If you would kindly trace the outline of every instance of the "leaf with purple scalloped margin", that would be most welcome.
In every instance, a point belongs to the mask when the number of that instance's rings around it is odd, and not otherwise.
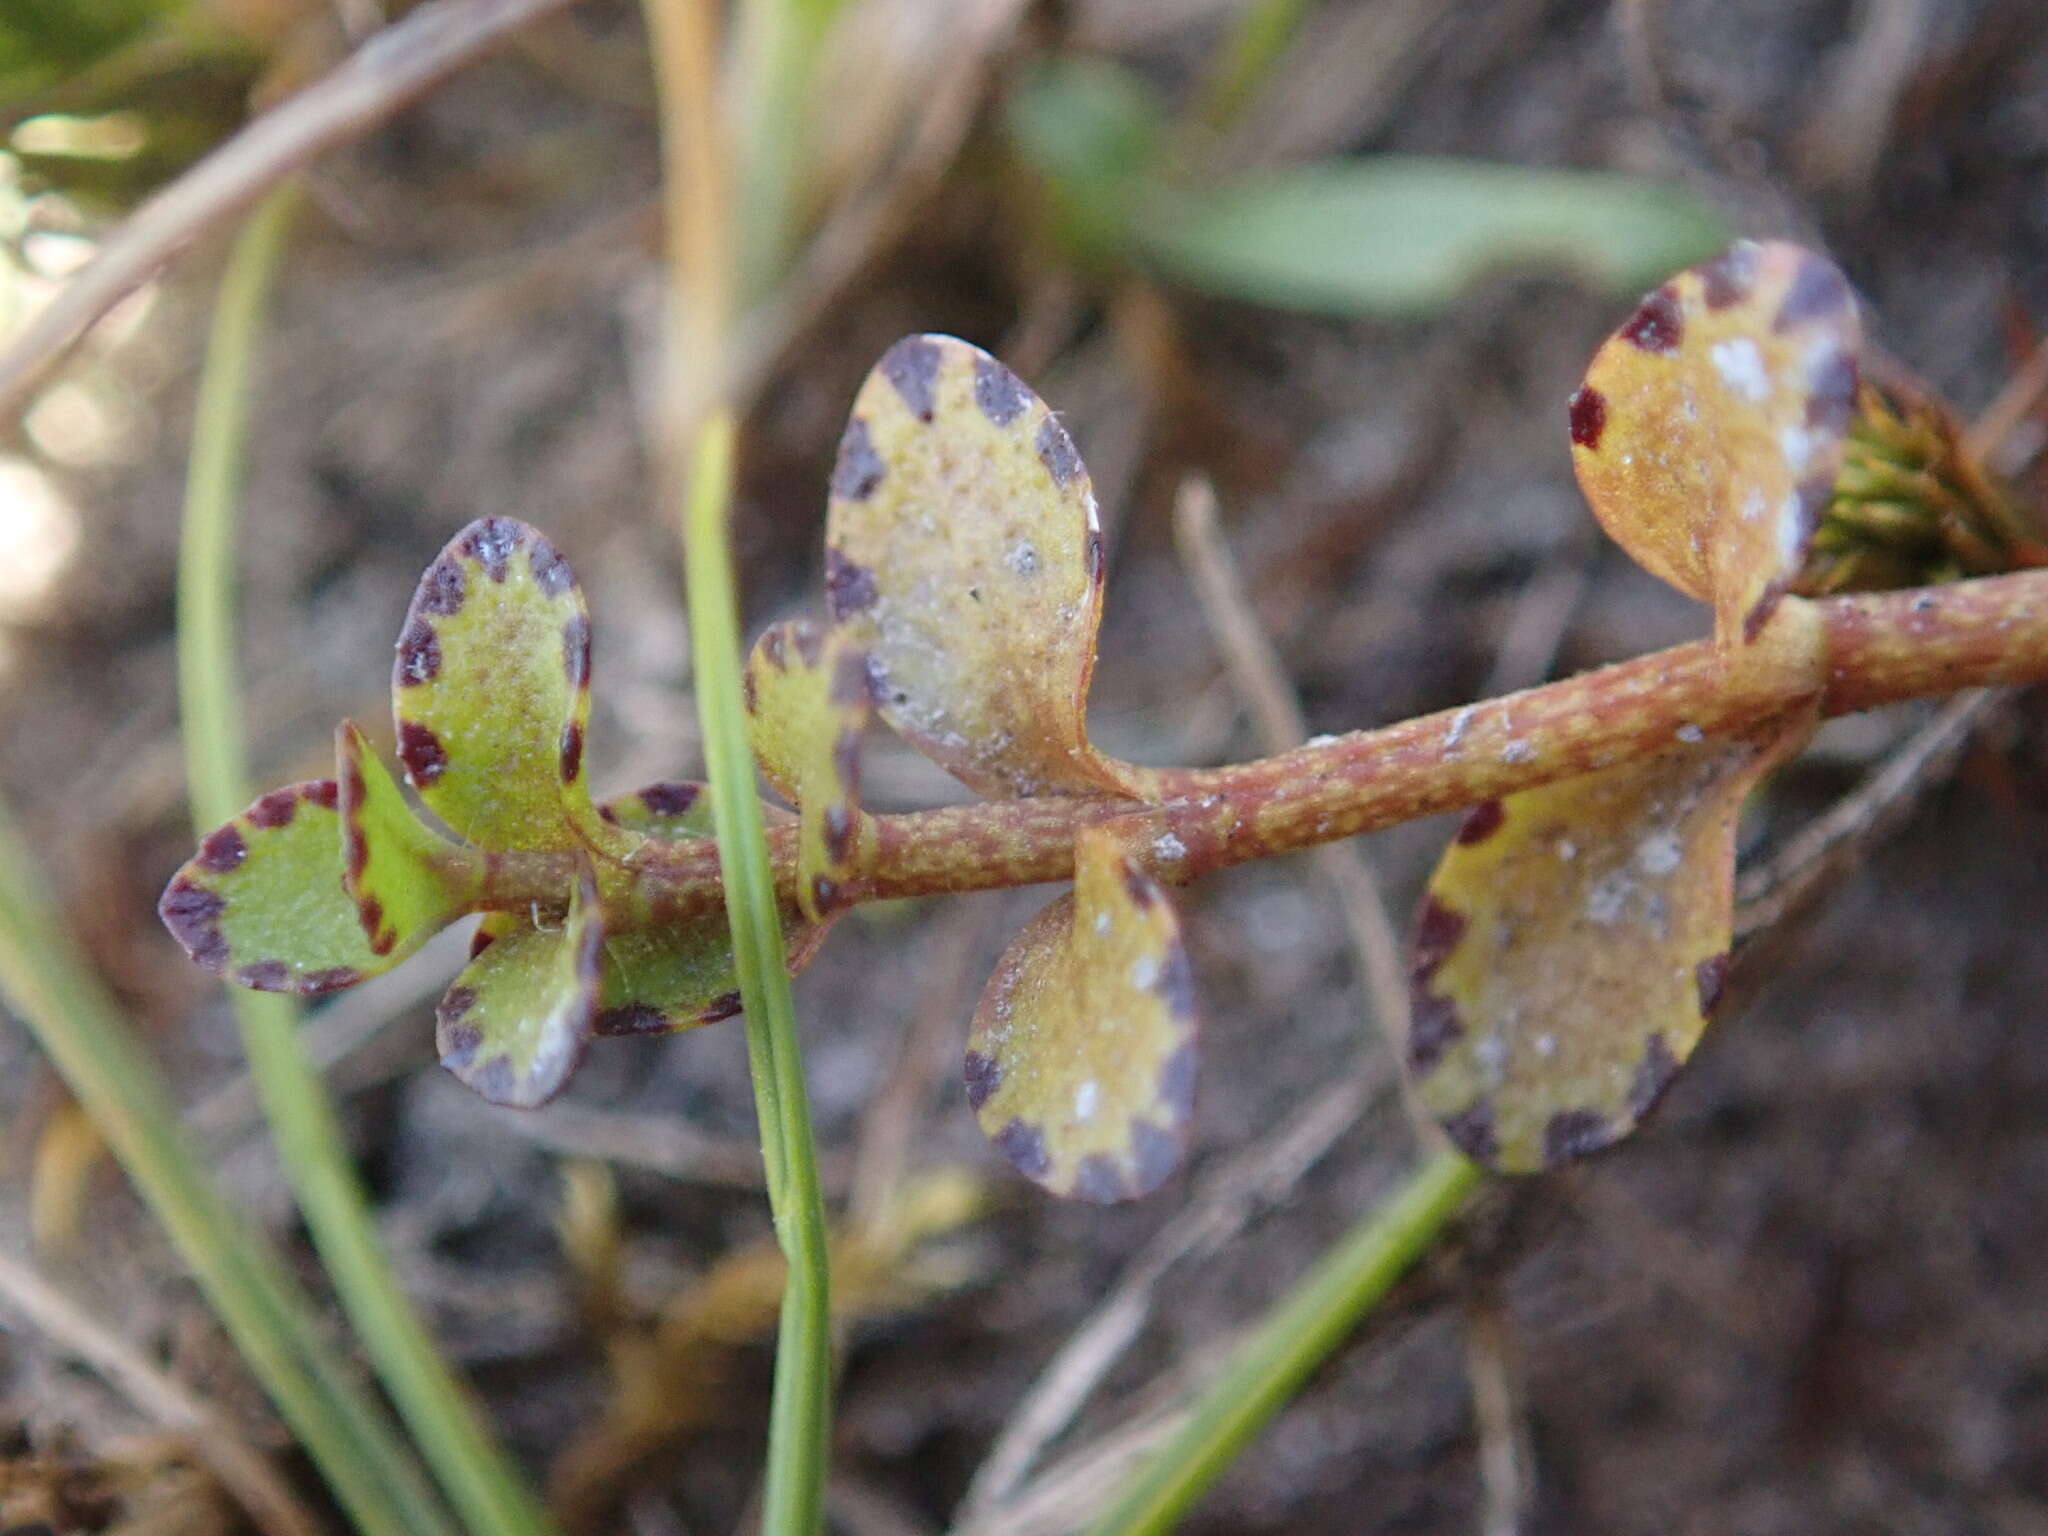
[[[473,522],[451,541],[421,579],[399,640],[392,681],[399,756],[427,807],[461,837],[493,851],[569,848],[588,837],[593,819],[582,765],[589,708],[590,629],[582,596],[567,561],[541,533],[513,519],[492,517]]]
[[[845,630],[800,619],[774,626],[762,635],[750,654],[744,680],[751,742],[764,776],[799,812],[797,893],[804,915],[815,923],[844,903],[845,887],[858,871],[864,841],[871,841],[860,810],[860,750],[873,709],[867,658]]]
[[[1716,259],[1680,274],[1653,292],[1596,355],[1569,410],[1574,463],[1582,488],[1603,526],[1641,565],[1689,595],[1713,605],[1717,638],[1725,645],[1752,640],[1803,566],[1841,467],[1855,399],[1861,333],[1857,307],[1842,273],[1822,257],[1789,243],[1740,241]]]
[[[426,826],[408,805],[399,786],[358,726],[346,721],[336,730],[337,776],[344,843],[343,883],[375,953],[394,962],[412,953],[448,923],[473,908],[484,882],[486,859],[478,848],[452,842]]]
[[[1001,362],[966,342],[940,334],[906,337],[889,350],[859,390],[833,473],[827,532],[827,594],[832,617],[870,657],[878,710],[893,728],[968,785],[994,797],[1081,792],[1132,792],[1143,776],[1097,753],[1086,737],[1085,710],[1100,618],[1103,556],[1092,487],[1072,441],[1049,409]]]
[[[985,1132],[1025,1176],[1057,1194],[1108,1204],[1145,1195],[1167,1180],[1183,1158],[1191,1113],[1198,1046],[1192,975],[1173,908],[1161,886],[1130,859],[1113,827],[1092,827],[1077,835],[1075,889],[1040,912],[1010,943],[982,997],[973,1022],[966,1062],[967,1093]]]
[[[1744,800],[1762,776],[1798,749],[1812,733],[1812,715],[1803,710],[1747,739],[1677,743],[1653,757],[1488,802],[1472,811],[1430,881],[1415,939],[1407,1068],[1414,1093],[1464,1154],[1503,1173],[1538,1172],[1613,1143],[1633,1129],[1692,1053],[1719,996],[1731,941],[1737,822]]]
[[[561,1090],[580,1061],[593,1031],[601,994],[605,930],[594,872],[586,858],[562,922],[554,928],[525,923],[496,936],[479,950],[437,1007],[436,1043],[443,1066],[490,1103],[528,1109],[545,1103]]]
[[[201,842],[198,853],[173,877],[159,903],[159,914],[172,935],[199,966],[238,984],[260,990],[315,995],[344,988],[396,965],[399,954],[375,952],[344,884],[344,834],[335,780],[296,784],[271,792]]]

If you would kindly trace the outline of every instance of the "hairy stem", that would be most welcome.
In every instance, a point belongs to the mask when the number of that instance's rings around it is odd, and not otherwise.
[[[1071,877],[1074,835],[1084,826],[1131,818],[1146,832],[1140,859],[1171,884],[1226,866],[1304,849],[1470,805],[1661,751],[1675,741],[1735,736],[1814,698],[1830,717],[1964,688],[2048,681],[2048,572],[2025,572],[1922,589],[1785,603],[1786,611],[1735,664],[1704,640],[1510,695],[1320,742],[1266,759],[1212,769],[1155,771],[1162,800],[1150,803],[1114,797],[1047,797],[873,817],[874,851],[864,871],[845,887],[855,901],[914,897],[1043,883]],[[681,918],[717,908],[721,900],[716,853],[706,839],[649,847],[640,861],[654,910]],[[511,909],[556,900],[567,881],[565,855],[506,855],[494,862],[486,904]],[[795,908],[796,832],[786,828],[769,833],[770,854],[785,911]]]

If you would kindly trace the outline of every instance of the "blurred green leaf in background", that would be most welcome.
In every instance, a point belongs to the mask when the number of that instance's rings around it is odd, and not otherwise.
[[[1637,293],[1664,274],[1703,259],[1726,243],[1731,233],[1714,209],[1673,183],[1617,173],[1399,155],[1344,157],[1206,182],[1175,162],[1173,147],[1182,141],[1157,94],[1139,77],[1105,59],[1046,60],[1027,74],[1007,105],[1010,140],[1043,189],[1050,234],[1084,268],[1128,266],[1214,294],[1269,307],[1342,317],[1401,319],[1439,312],[1478,278],[1497,271],[1551,271],[1621,295]]]

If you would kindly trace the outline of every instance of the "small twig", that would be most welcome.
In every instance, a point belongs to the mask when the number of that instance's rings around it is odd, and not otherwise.
[[[1513,1360],[1512,1325],[1499,1289],[1488,1284],[1472,1299],[1465,1316],[1466,1370],[1471,1385],[1479,1451],[1480,1480],[1484,1496],[1481,1536],[1519,1536],[1531,1507],[1533,1461]]]
[[[1299,746],[1308,736],[1306,717],[1271,642],[1252,611],[1238,571],[1218,527],[1215,491],[1206,479],[1192,475],[1182,482],[1174,507],[1176,546],[1237,689],[1254,717],[1264,750],[1277,754]],[[1401,947],[1369,860],[1358,843],[1330,845],[1316,851],[1317,869],[1333,888],[1341,904],[1376,1023],[1396,1055],[1404,1048],[1408,983]]]
[[[961,1022],[971,1012],[966,1003],[975,978],[968,969],[992,914],[983,907],[963,903],[944,912],[924,935],[927,951],[939,957],[930,978],[921,985],[912,1017],[905,1026],[893,1066],[863,1116],[854,1157],[847,1216],[850,1225],[860,1229],[883,1221],[903,1186],[923,1109],[947,1062],[958,1062]]]
[[[1150,1314],[1153,1292],[1166,1274],[1185,1259],[1207,1257],[1235,1238],[1257,1214],[1284,1196],[1390,1086],[1391,1073],[1380,1056],[1380,1066],[1339,1075],[1276,1133],[1244,1150],[1205,1177],[1186,1209],[1164,1226],[1128,1265],[1110,1293],[1053,1357],[1012,1415],[969,1488],[956,1521],[963,1528],[996,1527],[995,1517],[1049,1444],[1064,1431],[1142,1329]]]
[[[2001,462],[2002,452],[2021,424],[2048,399],[2048,342],[2037,343],[2025,362],[1969,428],[1964,437],[1964,450],[1967,457],[1995,472],[2010,472],[2013,466]]]
[[[133,1345],[104,1327],[27,1265],[0,1253],[0,1295],[63,1350],[88,1363],[145,1415],[166,1429],[176,1431],[267,1536],[316,1536],[321,1528],[272,1463],[191,1392],[150,1365]]]
[[[380,31],[328,75],[251,123],[165,188],[141,204],[109,237],[100,251],[23,330],[0,358],[0,414],[14,410],[45,371],[126,295],[146,281],[205,230],[256,204],[271,188],[320,155],[365,134],[528,22],[573,5],[574,0],[430,0],[401,21]]]
[[[1739,942],[1775,927],[1806,907],[1836,875],[1856,866],[1873,841],[1897,825],[1927,787],[1944,779],[1973,737],[2010,696],[1988,688],[1958,695],[1905,741],[1879,769],[1792,838],[1760,867],[1744,872],[1739,882],[1734,934]]]

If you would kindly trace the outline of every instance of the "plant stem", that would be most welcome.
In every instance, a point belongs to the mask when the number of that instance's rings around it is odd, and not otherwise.
[[[474,1532],[540,1536],[554,1529],[533,1495],[483,1427],[469,1398],[442,1361],[426,1328],[399,1286],[382,1249],[329,1098],[297,1039],[298,1009],[288,998],[234,989],[231,994],[251,1072],[297,1200],[341,1300],[380,1375],[455,1507]],[[177,599],[180,701],[194,819],[201,834],[233,816],[249,799],[234,636],[232,588],[251,368],[262,314],[298,194],[288,183],[258,206],[236,241],[218,300],[201,382],[186,492]]]
[[[1238,1348],[1220,1376],[1205,1389],[1177,1433],[1120,1491],[1109,1510],[1089,1528],[1090,1536],[1157,1536],[1171,1529],[1316,1368],[1426,1250],[1482,1180],[1482,1170],[1456,1153],[1442,1152],[1413,1173],[1395,1197],[1368,1216],[1323,1257]]]
[[[731,497],[733,425],[724,411],[707,420],[693,457],[686,530],[687,584],[699,717],[704,738],[724,885],[766,1151],[779,1143],[783,1173],[769,1184],[777,1233],[789,1266],[777,1347],[762,1527],[767,1536],[807,1536],[821,1530],[831,1386],[830,1286],[825,1218],[774,875],[769,862],[742,697],[740,637],[726,522]]]
[[[445,1536],[453,1530],[397,1432],[329,1344],[306,1298],[266,1246],[228,1207],[182,1131],[170,1092],[98,980],[87,969],[43,894],[32,856],[0,805],[0,996],[31,1030],[166,1230],[232,1339],[359,1531],[369,1536]]]
[[[1829,717],[1966,688],[2048,681],[2048,572],[2027,572],[1921,589],[1820,599],[1801,606],[1820,629],[1821,645],[1777,644],[1770,628],[1738,667],[1702,640],[1521,692],[1311,744],[1275,757],[1212,769],[1149,771],[1159,800],[1050,796],[873,816],[874,853],[842,890],[857,902],[1022,886],[1071,878],[1074,835],[1084,827],[1119,820],[1148,834],[1134,845],[1142,862],[1172,884],[1218,868],[1313,847],[1608,767],[1687,741],[1737,735],[1815,699]],[[715,853],[704,839],[648,848],[639,872],[660,887],[660,904],[681,919],[717,907],[722,899]],[[486,905],[511,910],[556,898],[569,876],[560,855],[517,853],[496,864]],[[768,839],[779,891],[794,910],[796,832],[778,828]]]

